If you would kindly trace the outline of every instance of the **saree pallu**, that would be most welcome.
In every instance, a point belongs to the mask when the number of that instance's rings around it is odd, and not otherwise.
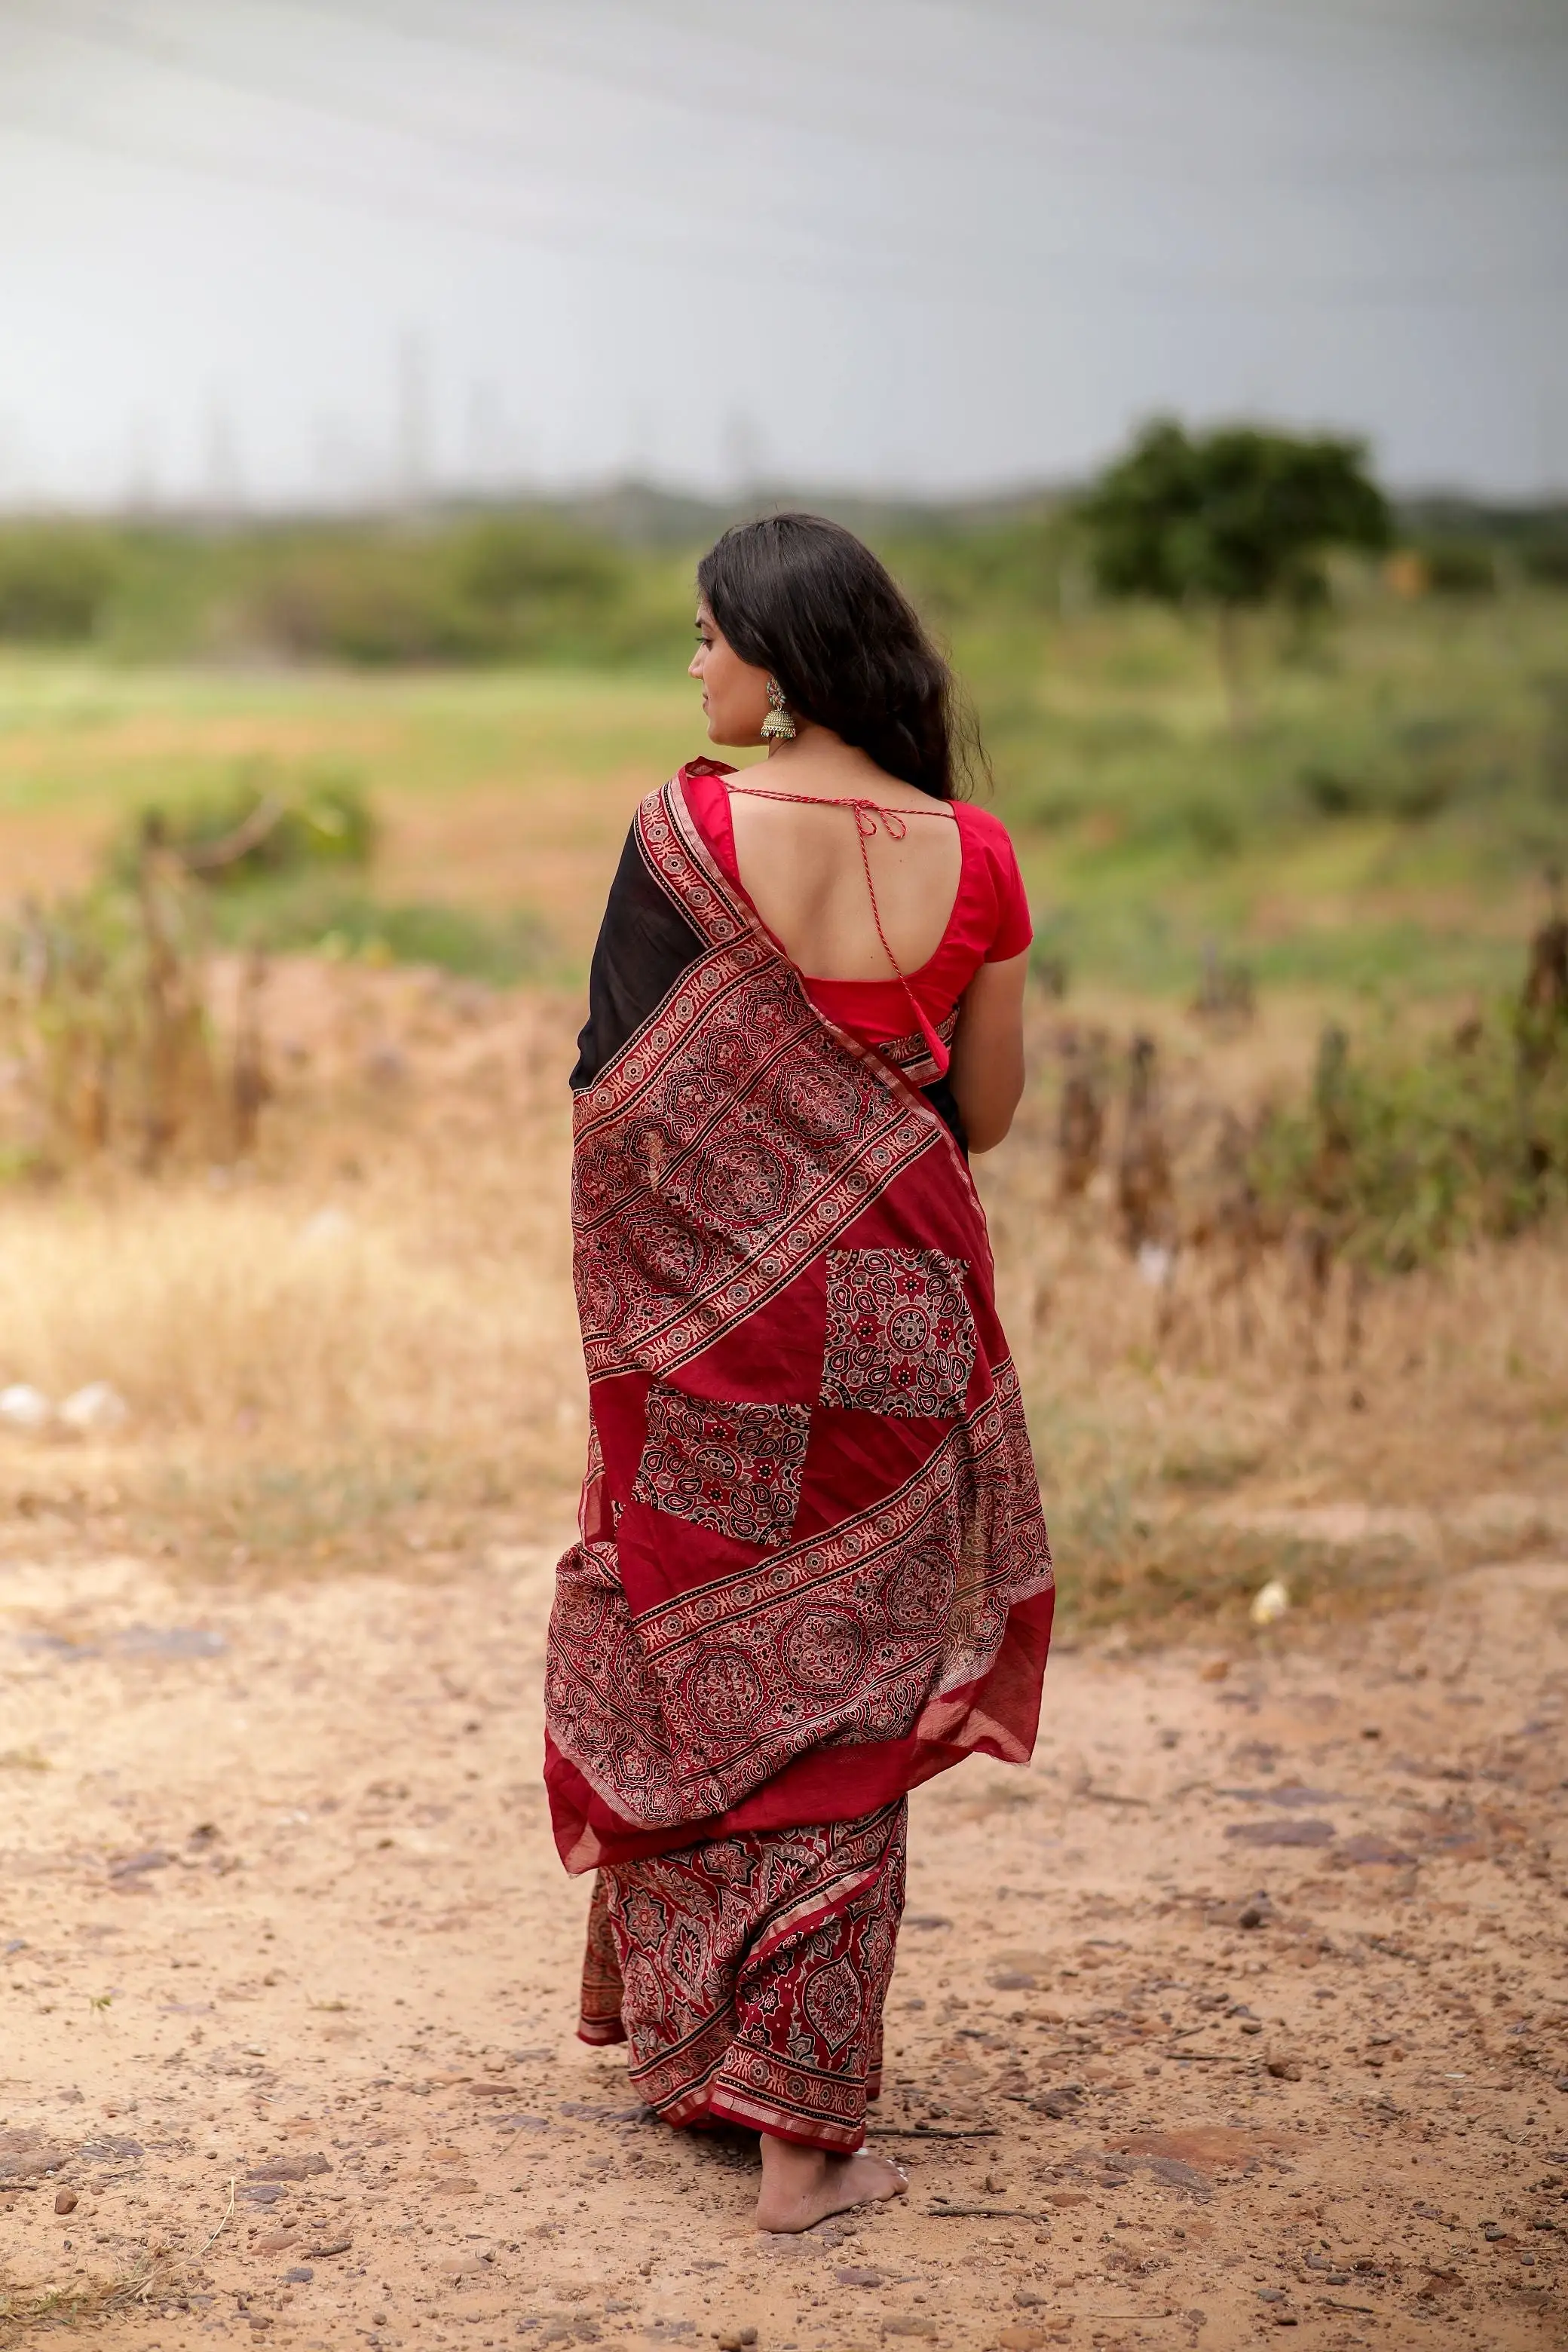
[[[600,934],[575,1088],[573,1196],[574,1277],[590,1388],[590,1435],[577,1540],[559,1565],[546,1670],[546,1778],[557,1844],[568,1871],[601,1870],[584,1992],[589,2035],[605,2039],[621,2012],[653,2105],[680,2121],[742,2111],[746,2065],[763,2064],[762,2127],[833,2146],[858,2145],[858,2117],[779,2093],[791,2062],[805,2084],[873,2080],[872,2053],[901,1894],[903,1799],[914,1786],[974,1751],[1024,1762],[1037,1729],[1052,1601],[1051,1561],[1017,1384],[996,1314],[984,1217],[952,1129],[909,1074],[816,1011],[789,960],[710,856],[676,778],[638,809]],[[897,1814],[900,1859],[882,1869],[876,1927],[799,1915],[796,1886]],[[839,2068],[805,2002],[823,1976],[858,1986],[858,2024]],[[637,1925],[651,1905],[676,1922],[660,1960]],[[765,1958],[786,1963],[766,1979],[777,2044],[753,2015]],[[816,1864],[798,1860],[803,1833],[827,1841]]]

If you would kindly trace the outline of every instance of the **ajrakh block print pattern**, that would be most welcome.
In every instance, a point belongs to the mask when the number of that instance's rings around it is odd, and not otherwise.
[[[867,2102],[880,2089],[883,2010],[905,1893],[907,1799],[846,1822],[730,1836],[598,1872],[591,1914],[580,2035],[591,2042],[629,2039],[631,2084],[669,2124],[729,2121],[842,2152],[862,2143]]]
[[[976,1333],[963,1287],[965,1263],[935,1251],[868,1249],[827,1254],[827,1325],[821,1401],[826,1405],[901,1417],[948,1418],[963,1412],[976,1356]]]
[[[631,1499],[744,1543],[775,1549],[785,1542],[794,1525],[810,1431],[810,1408],[798,1404],[716,1401],[697,1398],[673,1387],[656,1386],[648,1394],[646,1440]]]

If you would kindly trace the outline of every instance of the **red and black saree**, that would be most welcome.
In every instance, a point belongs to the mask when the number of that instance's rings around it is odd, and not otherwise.
[[[1016,1375],[996,1314],[986,1223],[944,1097],[814,1010],[796,970],[706,848],[677,777],[639,808],[605,913],[574,1083],[574,1267],[590,1390],[589,1454],[577,1540],[561,1562],[548,1642],[546,1778],[558,1847],[569,1872],[598,1869],[584,1983],[584,2038],[631,2041],[633,2082],[671,2123],[733,2121],[832,2148],[858,2147],[879,2067],[880,2020],[901,1907],[908,1791],[972,1752],[1026,1761],[1037,1727],[1053,1597],[1049,1551]]]

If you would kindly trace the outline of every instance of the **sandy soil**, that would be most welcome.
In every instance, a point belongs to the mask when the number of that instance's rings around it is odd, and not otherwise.
[[[352,1580],[242,1593],[173,1584],[132,1559],[12,1560],[0,1569],[0,1843],[4,1848],[5,2037],[0,2049],[0,2247],[17,2341],[68,2321],[138,2352],[262,2339],[304,2347],[756,2341],[763,2352],[917,2339],[953,2347],[1249,2346],[1295,2326],[1297,2342],[1543,2347],[1566,2341],[1559,2238],[1568,2228],[1568,2011],[1561,1960],[1568,1562],[1516,1562],[1454,1580],[1432,1612],[1238,1651],[1058,1654],[1033,1769],[971,1764],[915,1798],[911,1892],[890,2006],[885,2128],[912,2169],[908,2201],[785,2241],[753,2234],[754,2146],[672,2135],[630,2102],[616,2053],[589,2053],[571,2033],[586,1887],[557,1869],[539,1778],[539,1683],[553,1542],[402,1581]]]

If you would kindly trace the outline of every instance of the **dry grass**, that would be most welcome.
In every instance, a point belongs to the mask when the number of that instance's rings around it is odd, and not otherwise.
[[[132,1409],[123,1439],[89,1448],[0,1439],[0,1476],[34,1516],[63,1512],[96,1541],[121,1537],[203,1560],[376,1559],[406,1537],[439,1550],[546,1514],[558,1525],[582,1464],[583,1392],[563,1209],[567,1129],[563,1087],[541,1088],[533,1073],[542,1055],[560,1068],[566,1035],[550,1007],[470,1003],[409,976],[295,972],[278,994],[295,1072],[254,1162],[149,1181],[110,1163],[87,1167],[51,1190],[0,1194],[0,1381],[26,1381],[56,1402],[89,1381],[108,1381]]]
[[[470,1000],[431,979],[300,968],[273,1002],[273,1059],[287,1075],[256,1165],[152,1183],[115,1171],[0,1200],[0,1380],[26,1380],[57,1399],[90,1380],[110,1381],[132,1408],[127,1433],[110,1447],[0,1440],[0,1479],[26,1513],[79,1526],[85,1539],[163,1548],[203,1567],[376,1564],[553,1535],[564,1525],[581,1465],[584,1422],[565,1219],[570,1008],[535,998]],[[1057,1204],[1052,1093],[1043,1079],[1006,1148],[980,1169],[997,1250],[1003,1314],[1022,1368],[1060,1563],[1066,1619],[1145,1630],[1199,1620],[1244,1622],[1247,1597],[1281,1570],[1310,1607],[1355,1607],[1475,1548],[1475,1497],[1512,1496],[1487,1522],[1487,1545],[1517,1544],[1568,1489],[1568,1255],[1543,1235],[1372,1290],[1352,1324],[1342,1286],[1318,1299],[1288,1254],[1273,1254],[1249,1277],[1244,1314],[1223,1255],[1186,1251],[1167,1286],[1152,1287],[1121,1248],[1107,1172],[1077,1205]],[[1206,1090],[1243,1108],[1295,1052],[1295,1030],[1179,1056],[1174,1119]],[[1340,1528],[1321,1518],[1324,1505],[1381,1506]]]
[[[312,1208],[308,1194],[242,1186],[214,1193],[196,1186],[91,1202],[35,1202],[9,1208],[0,1276],[0,1322],[6,1360],[55,1397],[98,1378],[112,1382],[152,1442],[184,1434],[213,1447],[263,1431],[282,1447],[458,1448],[552,1422],[580,1388],[569,1354],[573,1335],[558,1248],[526,1218],[504,1234],[456,1220],[440,1232],[416,1204],[382,1199],[360,1216],[346,1207]]]
[[[0,2276],[0,2345],[20,2345],[34,2339],[38,2331],[95,2329],[116,2315],[135,2313],[144,2318],[181,2300],[184,2290],[179,2269],[166,2254],[146,2254],[123,2274],[65,2287],[47,2285],[34,2289],[13,2284]]]
[[[1104,1167],[1080,1202],[1059,1204],[1049,1085],[1030,1096],[1008,1147],[979,1168],[997,1256],[1002,1311],[1023,1372],[1069,1619],[1139,1626],[1214,1616],[1243,1624],[1247,1601],[1269,1575],[1286,1574],[1299,1601],[1322,1608],[1359,1607],[1466,1559],[1519,1548],[1568,1514],[1568,1254],[1554,1233],[1456,1256],[1439,1269],[1357,1288],[1342,1267],[1321,1292],[1289,1247],[1258,1252],[1244,1267],[1225,1242],[1179,1249],[1165,1282],[1150,1283],[1120,1244],[1113,1171]],[[1300,1050],[1305,1033],[1279,1025],[1205,1055],[1166,1017],[1173,1076],[1167,1103],[1178,1158],[1219,1109],[1248,1115]],[[1331,1519],[1324,1506],[1371,1506]]]

